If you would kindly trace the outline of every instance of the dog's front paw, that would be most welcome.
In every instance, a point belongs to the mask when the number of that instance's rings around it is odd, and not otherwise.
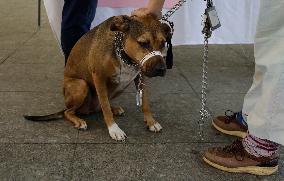
[[[113,139],[117,141],[125,141],[125,140],[127,137],[125,133],[123,133],[125,132],[121,130],[115,122],[114,124],[112,124],[109,128],[108,126],[109,134],[111,137]]]
[[[162,126],[157,122],[156,122],[151,126],[149,126],[149,130],[153,132],[160,132],[162,130]]]

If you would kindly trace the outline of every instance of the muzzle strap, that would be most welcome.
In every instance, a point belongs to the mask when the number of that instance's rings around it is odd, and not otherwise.
[[[149,60],[151,58],[155,56],[161,56],[163,59],[163,56],[161,52],[159,51],[153,51],[151,52],[144,56],[144,57],[140,62],[141,66],[143,66],[145,62]]]

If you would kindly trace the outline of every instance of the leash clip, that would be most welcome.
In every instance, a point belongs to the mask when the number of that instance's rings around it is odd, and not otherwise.
[[[143,83],[143,78],[141,72],[137,75],[139,76],[138,79],[137,89],[136,96],[136,103],[137,107],[141,107],[142,106],[143,92],[143,87],[141,87],[146,85]]]
[[[141,107],[142,105],[142,100],[143,94],[142,90],[138,90],[136,94],[136,103],[137,107]]]
[[[205,13],[208,19],[209,23],[210,26],[212,31],[214,31],[214,30],[219,28],[220,26],[221,28],[221,24],[219,19],[218,16],[215,6],[210,7],[206,8]]]

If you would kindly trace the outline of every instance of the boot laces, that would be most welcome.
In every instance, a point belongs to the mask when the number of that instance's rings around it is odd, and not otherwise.
[[[236,113],[231,110],[226,110],[225,113],[225,123],[229,124],[231,121],[231,120],[235,118],[237,113]]]
[[[225,153],[231,153],[235,156],[236,160],[241,161],[244,159],[245,155],[245,151],[241,140],[235,140],[232,144],[227,146],[222,149]]]

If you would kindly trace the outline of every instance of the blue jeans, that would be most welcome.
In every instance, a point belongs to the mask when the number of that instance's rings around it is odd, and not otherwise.
[[[64,5],[62,14],[61,33],[61,44],[65,57],[65,65],[71,51],[73,47],[76,43],[84,34],[90,30],[91,24],[95,16],[97,4],[97,0],[64,0]]]

